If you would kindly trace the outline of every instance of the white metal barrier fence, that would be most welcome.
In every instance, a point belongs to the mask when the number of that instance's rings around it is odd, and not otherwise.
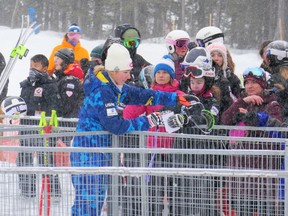
[[[134,133],[118,136],[103,132],[91,132],[75,133],[73,128],[67,127],[59,128],[50,134],[38,135],[39,127],[21,125],[17,126],[1,125],[0,130],[5,135],[0,137],[0,180],[0,215],[74,215],[71,208],[75,203],[75,187],[72,183],[72,177],[91,177],[100,176],[108,179],[103,183],[105,190],[105,200],[101,215],[176,215],[246,215],[288,215],[288,195],[285,191],[288,182],[287,161],[288,152],[285,128],[236,128],[220,126],[215,128],[210,135],[201,135],[198,130],[193,128],[183,134],[152,133],[146,132]],[[70,147],[70,141],[75,136],[96,136],[100,142],[110,140],[111,148],[94,147],[90,148]],[[83,157],[87,156],[96,158],[100,155],[106,155],[105,167],[93,167],[94,161],[84,167],[71,166],[69,155],[78,152]],[[88,202],[84,194],[77,194],[84,207]],[[88,215],[99,215],[96,206],[94,211],[88,212]],[[43,147],[44,142],[48,142],[50,147]],[[87,182],[88,186],[94,187],[94,183]],[[98,204],[96,198],[94,206]],[[98,193],[96,197],[102,195]]]

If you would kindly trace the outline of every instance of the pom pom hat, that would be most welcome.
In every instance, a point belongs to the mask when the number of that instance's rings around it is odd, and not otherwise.
[[[155,76],[157,72],[157,71],[162,70],[167,71],[165,72],[169,73],[170,77],[173,79],[175,78],[175,69],[174,62],[169,58],[165,58],[165,57],[161,59],[154,68],[154,78]]]
[[[80,33],[82,33],[81,29],[77,24],[73,23],[68,29],[67,32],[69,33],[73,32],[82,34]]]
[[[117,43],[113,43],[109,48],[107,52],[107,57],[105,61],[105,69],[109,71],[118,71],[131,70],[133,66],[132,63],[132,59],[131,61],[130,55],[128,51],[124,46]]]

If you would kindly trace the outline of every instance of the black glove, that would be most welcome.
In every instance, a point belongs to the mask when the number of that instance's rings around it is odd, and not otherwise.
[[[168,125],[173,128],[179,127],[183,127],[183,126],[188,124],[189,122],[188,116],[185,114],[176,114],[174,115],[169,117],[168,120]]]
[[[150,127],[154,127],[156,126],[163,125],[163,123],[160,112],[155,112],[153,113],[149,114],[151,115],[147,115],[148,120],[150,124]]]

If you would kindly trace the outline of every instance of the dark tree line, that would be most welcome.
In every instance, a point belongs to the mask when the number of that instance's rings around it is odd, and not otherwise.
[[[288,40],[288,1],[284,0],[216,0],[143,0],[31,0],[0,0],[0,25],[8,26],[14,28],[19,28],[21,21],[21,15],[26,14],[29,7],[34,7],[36,10],[38,22],[42,24],[42,30],[50,30],[60,32],[65,32],[68,26],[72,23],[77,23],[82,29],[86,39],[104,39],[109,35],[113,34],[113,30],[118,24],[129,23],[137,27],[140,31],[143,38],[164,37],[170,30],[177,29],[182,29],[187,31],[192,38],[196,36],[197,31],[205,26],[212,25],[218,26],[225,34],[225,43],[240,49],[258,48],[262,41],[270,39],[279,39]]]

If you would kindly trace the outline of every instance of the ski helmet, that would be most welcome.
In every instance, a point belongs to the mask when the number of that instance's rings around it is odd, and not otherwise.
[[[205,90],[209,90],[212,86],[214,84],[215,76],[215,72],[213,68],[212,67],[212,62],[210,54],[205,48],[201,47],[196,47],[188,52],[184,59],[184,60],[181,65],[184,70],[185,68],[185,72],[184,74],[181,81],[181,90],[187,92],[187,91],[190,87],[190,74],[186,69],[190,66],[195,66],[195,67],[200,69],[201,73],[197,78],[201,78],[203,77],[205,81]]]
[[[140,86],[145,88],[146,89],[150,89],[150,87],[154,79],[154,65],[149,65],[145,67],[140,71],[139,78],[139,82]]]
[[[174,30],[170,32],[169,32],[165,38],[166,47],[169,53],[173,54],[174,53],[176,49],[175,44],[177,41],[178,40],[182,39],[186,39],[190,41],[190,37],[188,33],[186,31],[182,30]]]
[[[136,31],[135,32],[137,36],[137,38],[141,38],[141,36],[139,30],[134,27],[130,24],[121,24],[123,25],[119,25],[115,28],[114,33],[116,38],[121,38],[123,41],[124,37],[123,39],[123,35],[128,29],[132,29]]]
[[[267,46],[266,51],[266,56],[268,60],[269,66],[271,67],[284,66],[288,66],[288,42],[286,41],[281,40],[277,40],[272,42]]]
[[[14,115],[18,114],[25,115],[27,112],[27,106],[23,98],[15,96],[9,96],[4,99],[1,104],[1,108],[5,115]]]
[[[103,51],[104,44],[101,44],[97,46],[91,51],[90,56],[91,57],[93,57],[101,59]]]
[[[224,35],[222,31],[222,30],[217,27],[213,26],[208,26],[199,30],[195,37],[197,44],[201,47],[205,47],[212,43],[218,42],[219,43],[224,43]]]
[[[70,64],[74,62],[74,51],[72,49],[68,48],[61,48],[63,49],[59,49],[55,54],[55,56],[59,57],[60,58],[65,62],[63,63]]]

